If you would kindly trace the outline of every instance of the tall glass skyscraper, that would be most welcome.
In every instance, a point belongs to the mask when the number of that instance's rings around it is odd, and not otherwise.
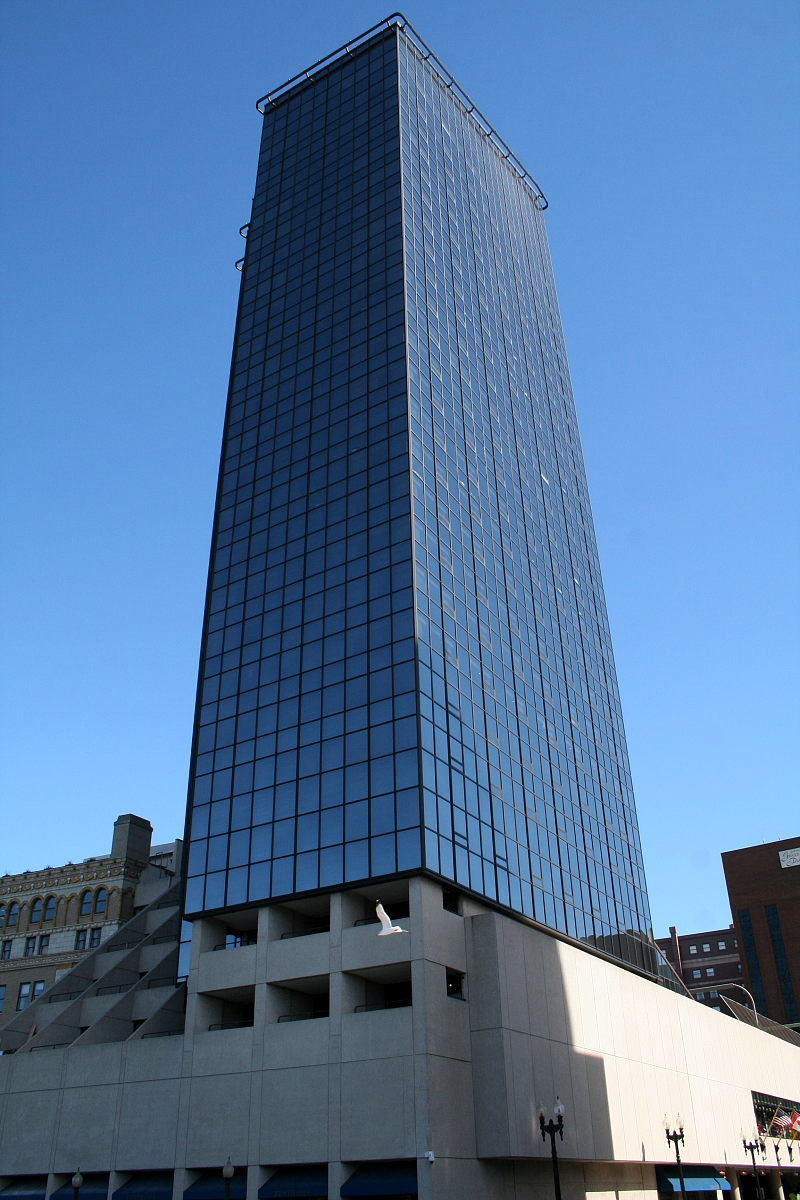
[[[213,537],[192,765],[185,912],[191,917],[396,875],[425,872],[618,957],[646,967],[649,918],[634,804],[604,598],[538,187],[402,17],[391,19],[264,98],[261,153],[245,254]]]

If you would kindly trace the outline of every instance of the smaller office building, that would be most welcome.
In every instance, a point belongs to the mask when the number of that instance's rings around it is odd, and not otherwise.
[[[735,985],[742,983],[742,971],[737,938],[732,925],[728,928],[680,935],[675,927],[670,926],[669,937],[656,939],[657,945],[695,1000],[719,1011],[723,1010],[720,997],[742,1000],[742,993]]]
[[[743,981],[752,993],[758,1010],[777,1022],[800,1029],[800,837],[724,852],[722,859],[731,910],[742,959]]]

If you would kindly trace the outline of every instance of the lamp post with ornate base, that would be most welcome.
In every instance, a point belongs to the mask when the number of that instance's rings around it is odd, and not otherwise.
[[[740,1131],[743,1147],[746,1152],[750,1154],[753,1168],[753,1172],[756,1186],[757,1200],[764,1200],[764,1195],[755,1160],[755,1153],[758,1149],[763,1156],[766,1149],[765,1143],[761,1137],[756,1133],[754,1133],[753,1139],[749,1141],[745,1138],[744,1133]]]
[[[665,1133],[668,1144],[674,1145],[682,1200],[687,1200],[684,1174],[679,1145],[684,1143],[684,1131],[682,1117],[678,1114],[675,1123],[671,1123],[665,1115],[664,1122]]]
[[[551,1142],[551,1153],[555,1200],[561,1200],[560,1180],[556,1142],[556,1133],[563,1142],[564,1117],[565,1107],[557,1096],[552,1119],[546,1122],[546,1114],[543,1107],[539,1107],[539,1118],[540,1132],[544,1142],[549,1134]]]

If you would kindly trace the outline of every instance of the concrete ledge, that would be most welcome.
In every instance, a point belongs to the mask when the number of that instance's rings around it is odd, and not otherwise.
[[[342,1032],[341,1055],[343,1061],[388,1058],[411,1054],[413,1050],[413,1009],[410,1007],[367,1012],[342,1014]]]
[[[193,1075],[228,1074],[232,1071],[249,1071],[252,1061],[254,1031],[252,1027],[244,1027],[196,1033],[194,1038],[192,1064]]]
[[[268,942],[266,959],[267,981],[272,983],[330,974],[330,933],[318,933]]]
[[[197,992],[210,992],[215,993],[237,987],[254,986],[256,979],[256,955],[257,947],[253,945],[228,950],[210,951],[201,954],[199,960],[196,987]]]
[[[379,937],[377,933],[378,924],[343,929],[341,950],[342,956],[342,971],[356,971],[373,966],[410,961],[412,956],[412,937],[399,934],[387,937]],[[402,921],[402,925],[411,925],[406,921]]]

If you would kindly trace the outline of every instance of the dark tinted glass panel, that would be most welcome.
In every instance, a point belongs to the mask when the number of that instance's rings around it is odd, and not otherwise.
[[[468,114],[428,61],[402,33],[400,66],[413,506],[426,863],[432,869],[570,935],[644,965],[650,965],[644,938],[650,924],[636,817],[602,587],[568,371],[540,207],[533,190]]]
[[[761,969],[750,911],[746,909],[737,911],[742,937],[742,947],[746,961],[750,984],[757,1010],[767,1012],[767,1007]]]
[[[784,1010],[783,1018],[787,1023],[798,1021],[798,1011],[791,974],[789,959],[786,949],[777,906],[773,904],[763,906],[771,941],[776,972]]]
[[[396,31],[390,31],[267,108],[245,259],[216,515],[197,721],[186,911],[195,912],[327,887],[421,865],[413,610]],[[399,793],[405,839],[388,838]]]

